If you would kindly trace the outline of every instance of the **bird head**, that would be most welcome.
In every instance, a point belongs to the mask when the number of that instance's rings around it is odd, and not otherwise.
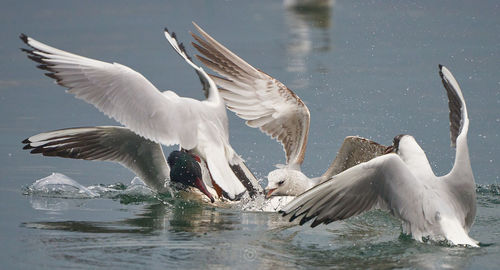
[[[190,186],[194,187],[198,189],[210,199],[212,203],[216,200],[208,190],[204,182],[203,181],[201,168],[200,164],[201,160],[198,156],[185,151],[173,151],[169,156],[167,160],[170,167],[170,177],[172,182],[179,183],[186,186]]]
[[[265,194],[266,198],[270,198],[272,196],[294,196],[298,195],[302,193],[308,189],[308,185],[309,179],[301,171],[288,168],[284,167],[270,172],[268,176],[268,184],[265,190]]]

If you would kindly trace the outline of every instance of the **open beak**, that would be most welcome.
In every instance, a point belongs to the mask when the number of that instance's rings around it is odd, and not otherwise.
[[[200,178],[196,178],[195,183],[195,187],[197,188],[208,197],[211,201],[213,204],[215,201],[215,200],[211,194],[208,191],[205,184],[203,182]]]
[[[384,155],[385,154],[393,153],[394,151],[395,150],[393,145],[389,146],[385,149]]]
[[[272,196],[272,193],[277,189],[275,188],[271,189],[268,189],[266,193],[265,198],[268,199]]]

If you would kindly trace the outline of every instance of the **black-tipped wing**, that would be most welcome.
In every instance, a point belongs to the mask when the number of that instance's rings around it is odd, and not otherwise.
[[[136,133],[150,140],[167,145],[178,144],[187,149],[195,147],[197,143],[196,136],[196,126],[201,120],[199,115],[204,106],[201,102],[193,99],[183,98],[170,91],[162,93],[143,76],[139,73],[126,66],[116,63],[108,63],[66,52],[47,45],[25,35],[21,35],[21,39],[33,49],[22,49],[27,53],[29,58],[41,64],[37,67],[50,72],[45,75],[55,79],[58,84],[68,88],[68,92],[93,105],[105,114],[115,119]],[[170,38],[166,31],[167,38],[174,49],[198,72],[202,69],[193,64],[179,47],[175,38]],[[205,78],[210,79],[207,74]]]
[[[177,40],[177,36],[174,32],[170,33],[166,27],[164,31],[166,39],[178,54],[194,69],[198,76],[202,85],[204,91],[205,97],[209,98],[210,91],[210,87],[215,87],[214,83],[210,78],[207,73],[203,71],[203,69],[192,62],[192,58],[187,54],[185,47],[182,43]],[[212,81],[212,85],[211,86],[211,81]]]
[[[282,209],[283,215],[291,215],[290,222],[302,216],[300,223],[301,225],[312,219],[315,219],[311,226],[314,227],[322,223],[327,224],[334,221],[345,219],[364,212],[380,205],[386,207],[395,215],[406,221],[412,221],[423,226],[425,221],[424,214],[421,207],[422,203],[422,193],[424,189],[420,183],[410,172],[402,160],[395,154],[387,154],[353,167],[335,176],[330,180],[319,185],[307,191],[295,199]]]
[[[110,126],[99,126],[95,127],[89,127],[71,128],[52,131],[41,133],[30,137],[23,141],[25,145],[23,149],[31,150],[31,154],[40,154],[47,156],[59,157],[76,159],[110,161],[119,163],[131,170],[151,187],[161,191],[165,188],[165,183],[169,178],[169,168],[164,156],[161,145],[146,139],[136,134],[127,128]]]
[[[196,55],[206,66],[225,77],[211,76],[219,87],[220,92],[228,108],[245,120],[248,126],[258,128],[269,136],[278,140],[283,146],[288,164],[300,165],[303,161],[306,148],[310,122],[310,114],[308,108],[299,97],[278,80],[253,67],[214,39],[194,23],[194,25],[203,38],[191,33],[198,43],[192,44],[203,56]]]
[[[452,147],[456,147],[457,137],[461,134],[463,129],[466,124],[468,125],[468,118],[467,111],[464,99],[460,88],[457,82],[452,74],[445,66],[439,65],[439,74],[442,80],[443,85],[447,93],[448,99],[449,110],[450,128],[450,135],[451,143]]]
[[[361,163],[366,162],[374,158],[383,154],[387,148],[386,146],[377,143],[371,140],[356,136],[347,136],[344,140],[342,145],[338,152],[336,157],[326,172],[322,176],[323,179],[328,179],[333,176],[338,174],[352,167]]]

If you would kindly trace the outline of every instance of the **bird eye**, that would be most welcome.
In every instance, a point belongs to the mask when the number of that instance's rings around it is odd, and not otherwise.
[[[279,185],[285,184],[283,183],[286,181],[282,180],[278,182],[278,186]]]

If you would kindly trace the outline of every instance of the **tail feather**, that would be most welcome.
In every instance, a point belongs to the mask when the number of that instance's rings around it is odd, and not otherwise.
[[[451,241],[455,245],[468,245],[474,247],[478,247],[478,242],[471,238],[469,236],[461,224],[455,219],[444,217],[442,217],[440,223],[443,229],[443,233],[447,240]]]

